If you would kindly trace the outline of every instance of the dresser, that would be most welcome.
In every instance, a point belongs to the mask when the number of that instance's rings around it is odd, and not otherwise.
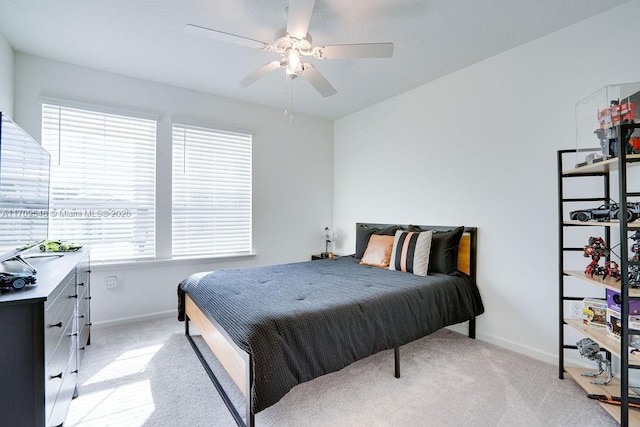
[[[24,257],[38,270],[36,285],[27,287],[21,290],[0,294],[0,416],[0,426],[59,426],[64,423],[70,402],[77,394],[77,378],[83,354],[90,341],[90,272],[89,251],[82,249],[76,252],[66,253],[59,257],[33,258]],[[7,270],[11,268],[12,262],[4,263]]]

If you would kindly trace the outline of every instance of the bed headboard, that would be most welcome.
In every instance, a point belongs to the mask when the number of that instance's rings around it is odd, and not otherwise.
[[[458,269],[475,279],[476,277],[476,263],[477,241],[477,227],[464,227],[464,233],[460,241],[458,249]],[[409,225],[395,224],[361,223],[356,223],[356,230],[361,226],[379,228],[384,228],[396,225],[402,228],[408,229]],[[425,229],[440,231],[447,231],[456,228],[456,226],[444,226],[424,225],[414,224],[411,226],[416,226]]]

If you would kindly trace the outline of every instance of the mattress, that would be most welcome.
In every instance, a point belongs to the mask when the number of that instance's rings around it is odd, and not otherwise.
[[[463,273],[457,272],[451,275],[433,274],[423,277],[407,273],[360,265],[352,256],[340,258],[253,268],[222,270],[192,275],[179,284],[179,319],[184,321],[184,292],[188,294],[202,310],[208,312],[240,348],[252,355],[254,378],[251,392],[254,414],[276,403],[295,385],[340,369],[358,360],[381,351],[397,347],[427,335],[443,327],[471,319],[485,311],[475,281]]]

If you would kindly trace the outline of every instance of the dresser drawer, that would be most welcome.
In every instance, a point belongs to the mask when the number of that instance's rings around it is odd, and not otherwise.
[[[78,298],[79,300],[88,296],[89,292],[88,293],[89,289],[88,281],[79,281],[79,277],[77,280],[78,284],[77,289],[78,294]]]
[[[74,326],[71,321],[64,331],[58,345],[46,364],[45,375],[45,394],[46,414],[48,419],[53,409],[56,400],[70,365],[70,361],[75,354],[76,338],[74,334]],[[75,362],[71,370],[76,370]]]
[[[76,271],[74,270],[68,274],[60,283],[55,289],[51,291],[45,303],[45,310],[49,310],[55,303],[58,299],[66,290],[70,283],[73,283],[75,289]]]
[[[78,366],[80,366],[85,352],[88,345],[90,334],[90,325],[85,325],[80,328],[78,336],[79,339],[78,344],[79,348],[78,349]]]
[[[79,357],[79,363],[81,360],[83,351],[85,346],[89,345],[91,325],[90,304],[90,290],[88,287],[80,300],[79,298],[78,307],[78,319],[79,341],[79,346],[82,352]]]
[[[47,363],[54,352],[63,335],[63,331],[73,322],[73,318],[76,306],[76,296],[75,277],[71,277],[56,298],[50,302],[45,312],[44,338],[45,348],[45,363]]]
[[[76,271],[77,278],[77,282],[79,289],[79,293],[83,292],[83,290],[88,289],[90,284],[90,273],[89,258],[87,257],[84,262],[79,265]]]
[[[83,297],[79,298],[78,303],[78,319],[80,325],[90,323],[90,301],[88,298],[88,292],[86,292]]]
[[[78,373],[77,369],[76,352],[71,352],[71,358],[68,362],[67,369],[63,374],[61,384],[52,407],[52,410],[48,417],[47,426],[51,427],[55,427],[63,425],[65,421],[69,407],[77,386],[77,379]],[[71,344],[76,345],[75,338]]]
[[[81,347],[85,345],[87,345],[90,332],[90,327],[91,325],[84,319],[86,318],[80,318],[79,320],[78,327],[79,335],[78,333],[79,338],[78,342]]]

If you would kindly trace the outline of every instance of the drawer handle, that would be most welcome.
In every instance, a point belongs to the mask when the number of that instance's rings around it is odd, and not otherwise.
[[[83,282],[79,283],[78,282],[78,286],[85,286],[85,283]]]
[[[84,299],[90,300],[93,298],[90,296],[89,296]]]
[[[76,374],[78,373],[78,370],[73,370],[75,371],[71,371],[71,373]]]
[[[81,315],[78,317],[82,319],[85,318],[85,315],[83,314],[84,315]]]
[[[78,298],[78,295],[76,294],[69,297],[70,298]]]
[[[84,351],[85,351],[86,346],[85,348],[85,346],[81,347],[80,346],[79,350]]]
[[[60,378],[61,380],[63,373],[64,372],[60,372],[60,373],[56,375],[50,376],[50,379]]]
[[[55,324],[50,324],[49,327],[51,328],[56,327],[60,327],[61,329],[62,325],[62,322],[61,321]]]
[[[92,326],[92,323],[87,323],[86,326]]]
[[[74,337],[72,336],[78,336],[78,333],[73,333],[68,336]]]

